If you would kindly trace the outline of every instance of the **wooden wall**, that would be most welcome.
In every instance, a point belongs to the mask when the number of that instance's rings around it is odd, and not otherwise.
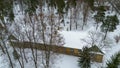
[[[60,46],[53,45],[49,45],[37,43],[25,42],[11,42],[12,46],[19,48],[31,48],[32,46],[33,49],[44,50],[48,51],[52,51],[56,53],[64,54],[69,55],[80,57],[81,55],[80,56],[81,50],[80,49],[72,48]],[[103,56],[104,55],[100,54],[91,53],[91,60],[97,62],[102,62]]]

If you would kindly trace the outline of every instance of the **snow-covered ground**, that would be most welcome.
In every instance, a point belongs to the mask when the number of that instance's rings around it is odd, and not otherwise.
[[[58,64],[57,62],[56,67],[61,68],[79,68],[78,63],[78,57],[65,55],[59,55],[62,57],[58,60]]]
[[[80,49],[84,46],[88,44],[82,40],[88,38],[89,34],[89,31],[93,31],[94,28],[92,27],[90,28],[88,30],[84,31],[60,31],[60,32],[63,36],[65,40],[65,45],[64,45],[65,47],[78,48]],[[58,59],[57,60],[55,65],[57,66],[55,67],[62,68],[79,68],[78,63],[78,59],[79,57],[72,56],[60,54],[60,58]],[[101,64],[104,66],[106,64],[107,60],[109,60],[111,56],[118,52],[119,50],[120,52],[120,47],[119,45],[120,43],[118,43],[116,44],[115,42],[111,43],[115,45],[111,45],[113,46],[107,48],[103,48],[104,52],[104,56],[103,63],[95,63],[92,64],[92,68],[97,68],[101,67]],[[0,55],[0,68],[9,68],[9,65],[7,64],[9,64],[7,60],[4,59],[6,59],[3,54],[1,57]],[[114,32],[110,32],[108,35],[108,37],[109,37],[114,40],[114,36],[119,34],[119,26],[117,26],[117,28]],[[34,68],[33,63],[31,66],[31,62],[30,64],[26,64],[25,68],[26,67],[29,67]],[[17,68],[19,68],[18,66]]]
[[[63,36],[65,40],[65,45],[64,46],[68,47],[77,48],[81,49],[83,46],[87,45],[86,42],[82,41],[84,40],[81,40],[87,38],[89,34],[87,33],[90,31],[60,31],[60,32]],[[79,68],[78,63],[78,57],[66,55],[61,54],[59,59],[55,62],[58,62],[56,63],[56,67],[61,68]],[[104,56],[103,63],[99,64],[100,63],[96,63],[92,64],[92,67],[96,68],[101,67],[101,64],[105,65],[106,61],[110,59],[111,56],[119,51],[120,51],[120,46],[119,45],[120,43],[119,43],[115,45],[114,45],[109,48],[108,48],[103,52],[105,52]],[[4,61],[5,58],[2,56],[0,56],[0,68],[8,68],[8,63],[3,63],[8,61]],[[114,32],[109,34],[108,36],[111,36],[112,39],[112,36],[116,35],[117,32],[116,31]],[[35,68],[32,66],[27,65],[26,67],[28,67]],[[17,68],[19,68],[18,66]]]
[[[83,47],[87,45],[87,43],[83,41],[83,39],[88,38],[89,34],[87,33],[90,31],[61,31],[61,34],[64,36],[65,40],[65,45],[63,46],[68,47],[77,48],[81,49]],[[99,68],[103,66],[104,67],[105,66],[107,61],[110,60],[111,56],[120,51],[120,46],[119,45],[120,43],[117,43],[116,45],[114,38],[115,35],[120,34],[118,33],[119,29],[119,26],[115,31],[108,34],[108,37],[113,40],[113,43],[110,44],[113,46],[108,46],[108,48],[106,48],[106,47],[102,49],[104,53],[103,62],[104,63],[94,63],[92,64],[92,68]],[[68,56],[64,55],[64,57],[63,55],[61,59],[64,60],[57,64],[61,67],[59,68],[79,68],[78,65],[78,57],[70,56]]]
[[[96,28],[96,26],[93,26],[95,25],[90,23],[95,23],[93,19],[91,20],[92,19],[88,20],[88,22],[87,27],[86,25],[84,29],[86,30],[74,31],[59,31],[61,33],[65,40],[65,42],[64,46],[67,47],[82,49],[82,47],[87,46],[89,46],[88,43],[87,43],[88,42],[92,42],[91,41],[89,37],[90,33],[89,35],[89,32],[92,31],[94,32]],[[103,63],[97,63],[93,62],[92,64],[92,68],[101,68],[102,65],[104,67],[106,63],[110,58],[113,55],[119,51],[120,51],[120,42],[118,43],[116,43],[114,38],[116,35],[120,35],[120,25],[118,25],[116,30],[113,32],[108,32],[108,36],[106,37],[110,38],[108,39],[113,41],[111,42],[107,42],[107,45],[113,45],[111,46],[103,47],[102,50],[104,53]],[[78,59],[79,57],[72,56],[60,54],[59,56],[61,57],[57,59],[55,65],[57,66],[54,68],[81,68],[78,65]],[[0,52],[0,68],[9,68],[9,62],[6,57],[6,55],[2,54],[1,50]],[[34,68],[33,60],[30,60],[33,62],[27,63],[25,64],[25,68]],[[17,63],[15,64],[19,65],[15,67],[17,68],[20,68],[19,64],[15,61],[14,60],[12,61]],[[69,24],[66,24],[68,25],[64,27],[64,30],[67,30],[65,29],[69,28]],[[101,34],[96,38],[98,39],[102,37],[102,34]],[[32,54],[30,53],[26,56],[30,56]],[[99,40],[95,43],[98,44],[99,44],[98,42]],[[86,40],[88,41],[86,42],[84,40],[88,39]],[[100,32],[100,30],[97,31]],[[80,24],[82,24],[81,22]]]

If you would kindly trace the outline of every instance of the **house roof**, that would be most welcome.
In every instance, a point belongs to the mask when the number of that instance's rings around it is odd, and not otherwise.
[[[90,49],[90,51],[94,52],[98,52],[103,54],[103,53],[98,46],[94,45],[88,49]]]

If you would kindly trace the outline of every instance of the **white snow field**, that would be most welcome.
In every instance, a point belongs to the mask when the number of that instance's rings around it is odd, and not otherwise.
[[[84,46],[88,44],[82,40],[86,38],[90,35],[87,33],[91,30],[87,30],[85,31],[60,31],[60,32],[63,36],[65,40],[65,45],[63,46],[67,47],[78,48],[80,49]],[[60,54],[60,58],[56,60],[55,68],[79,68],[78,63],[78,57],[66,55]],[[90,65],[92,65],[92,68],[98,68],[104,65],[105,65],[106,61],[109,59],[110,59],[111,56],[119,51],[120,51],[120,45],[119,47],[120,43],[116,44],[117,43],[113,43],[114,45],[110,47],[106,48],[103,48],[104,52],[104,56],[103,63],[96,63],[94,62]],[[4,55],[0,56],[0,68],[9,68],[9,67],[8,63],[9,64]],[[110,38],[113,38],[114,36],[115,35],[119,33],[120,32],[117,32],[118,29],[115,30],[115,31],[108,34],[109,37],[110,35]],[[30,67],[28,68],[34,68],[34,64],[28,63],[26,63],[25,66],[26,68]],[[17,63],[18,67],[17,65],[16,68],[19,68],[19,63],[18,65]]]
[[[68,47],[74,48],[83,49],[81,48],[87,44],[82,40],[86,38],[87,38],[88,34],[87,31],[61,31],[61,33],[63,36],[65,40],[65,45],[63,46]]]

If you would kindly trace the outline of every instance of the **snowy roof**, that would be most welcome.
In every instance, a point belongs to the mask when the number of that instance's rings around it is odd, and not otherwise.
[[[103,54],[104,53],[100,50],[101,49],[97,47],[99,46],[93,45],[94,46],[90,47],[90,51],[98,53],[96,52],[101,53]]]
[[[65,42],[64,46],[67,47],[74,48],[81,49],[88,44],[82,40],[85,39],[87,36],[88,38],[88,33],[84,31],[61,31],[60,33],[62,34],[65,40]]]

